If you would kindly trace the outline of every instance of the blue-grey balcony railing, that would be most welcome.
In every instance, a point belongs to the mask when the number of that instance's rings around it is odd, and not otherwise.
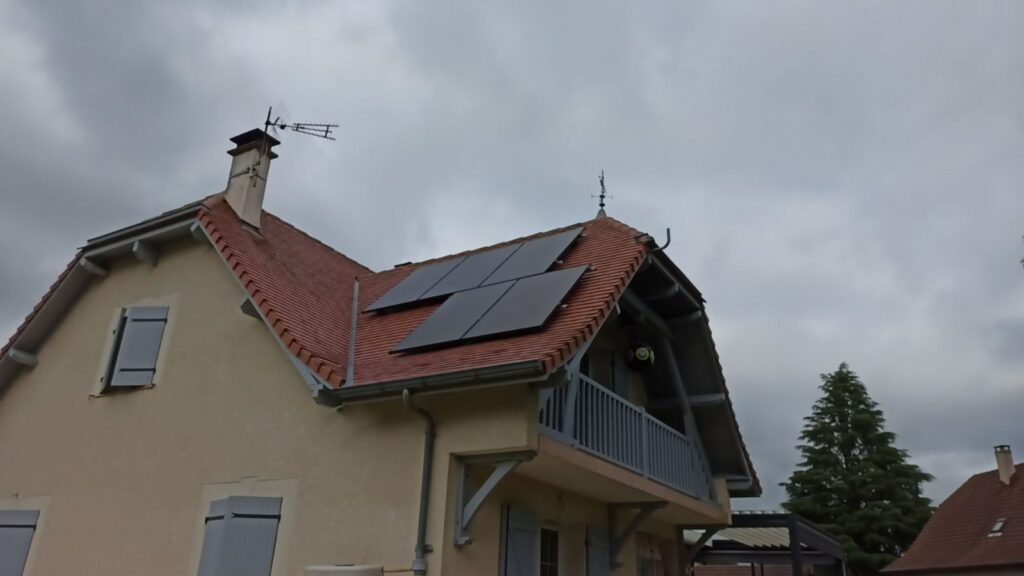
[[[698,499],[712,500],[712,482],[703,456],[691,439],[650,415],[642,408],[621,397],[584,375],[577,375],[568,385],[546,391],[541,398],[540,423],[547,434],[561,441],[610,461]]]

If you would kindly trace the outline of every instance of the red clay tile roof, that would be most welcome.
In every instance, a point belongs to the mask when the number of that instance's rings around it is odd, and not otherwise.
[[[901,557],[885,568],[882,572],[895,572],[994,567],[1002,565],[1024,565],[1024,463],[1018,465],[1009,485],[1002,483],[996,470],[974,475],[958,489],[939,507],[909,550]],[[1006,519],[1001,536],[988,536],[997,519]]]
[[[223,257],[287,348],[333,387],[343,383],[347,366],[348,346],[354,281],[357,275],[370,274],[370,270],[309,236],[275,216],[266,212],[262,215],[259,233],[243,224],[219,194],[206,200],[206,210],[199,213],[199,220]]]
[[[332,386],[343,386],[346,373],[354,278],[360,279],[359,310],[363,309],[417,268],[434,260],[375,273],[264,211],[259,234],[243,225],[219,195],[208,200],[199,219],[226,261],[289,349]],[[590,264],[590,268],[567,298],[565,308],[556,311],[542,330],[423,352],[391,353],[391,349],[439,306],[440,302],[387,313],[360,313],[356,331],[355,385],[365,385],[528,361],[540,361],[549,372],[565,362],[579,346],[596,332],[641,264],[647,249],[637,237],[639,232],[609,217],[584,222],[584,233],[556,268]],[[560,232],[572,226],[528,237],[532,238]]]

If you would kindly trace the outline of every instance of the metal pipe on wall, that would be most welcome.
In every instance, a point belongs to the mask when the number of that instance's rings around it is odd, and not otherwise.
[[[425,544],[429,498],[431,483],[432,465],[436,428],[434,420],[431,414],[413,402],[411,391],[405,388],[402,394],[405,406],[422,417],[426,424],[424,439],[424,451],[422,469],[421,491],[414,560],[412,566],[412,572],[417,576],[425,576],[427,569],[425,555],[429,550],[429,546]]]

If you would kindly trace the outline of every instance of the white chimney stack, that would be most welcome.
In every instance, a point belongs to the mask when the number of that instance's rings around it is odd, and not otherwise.
[[[278,155],[271,150],[281,142],[259,129],[254,129],[231,138],[236,147],[227,153],[233,157],[225,197],[227,202],[241,219],[256,228],[260,228],[260,220],[270,163]]]
[[[1016,469],[1014,464],[1011,450],[1009,445],[999,445],[994,448],[1000,482],[1009,485]]]

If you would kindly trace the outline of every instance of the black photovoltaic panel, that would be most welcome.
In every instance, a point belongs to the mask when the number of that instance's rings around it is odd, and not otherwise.
[[[582,226],[559,233],[528,241],[485,280],[484,284],[489,284],[521,278],[547,271],[558,257],[562,255],[582,231]]]
[[[502,296],[512,286],[513,282],[508,282],[481,287],[453,294],[424,321],[391,351],[402,351],[456,341],[460,339]]]
[[[578,281],[589,266],[583,265],[568,269],[555,271],[518,279],[514,284],[463,337],[473,338],[539,327],[543,325],[551,314]]]
[[[366,308],[366,312],[417,301],[426,290],[428,290],[444,277],[463,261],[466,257],[460,257],[428,265],[419,268],[410,274],[380,298]]]
[[[420,297],[422,298],[430,298],[449,294],[478,287],[523,244],[519,243],[470,255],[429,290]]]

